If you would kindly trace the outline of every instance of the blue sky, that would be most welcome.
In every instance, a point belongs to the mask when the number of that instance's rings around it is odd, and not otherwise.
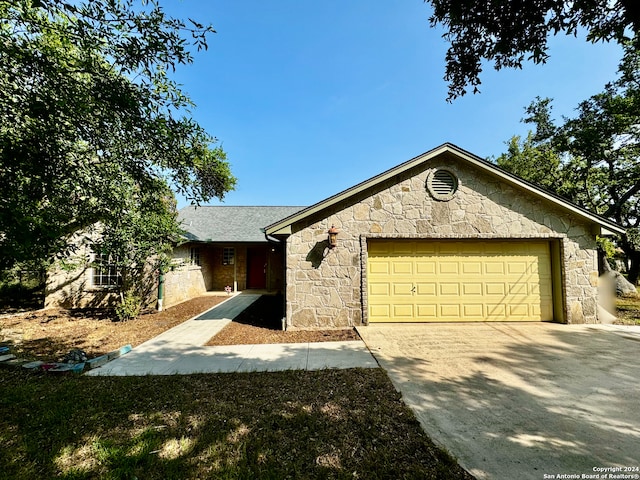
[[[579,102],[600,91],[606,82],[614,79],[621,51],[617,45],[589,44],[582,38],[559,36],[551,39],[551,58],[546,65],[528,65],[521,70],[495,71],[487,64],[482,75],[481,94],[466,96],[447,104],[447,85],[443,79],[447,44],[442,38],[443,31],[429,27],[430,6],[419,0],[382,1],[362,0],[312,2],[305,0],[161,0],[170,15],[212,24],[218,33],[210,37],[208,50],[196,54],[192,65],[179,68],[174,77],[197,105],[190,115],[222,143],[238,182],[237,189],[226,196],[222,205],[310,205],[448,141],[482,157],[499,156],[511,135],[527,133],[527,125],[520,123],[525,107],[537,96],[554,98],[554,115],[571,116]],[[188,204],[181,198],[178,207]]]

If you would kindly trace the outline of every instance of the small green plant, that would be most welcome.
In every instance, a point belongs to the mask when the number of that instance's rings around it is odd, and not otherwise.
[[[121,298],[121,303],[115,308],[116,317],[121,321],[125,321],[132,320],[138,317],[141,310],[142,298],[131,291],[127,291]]]

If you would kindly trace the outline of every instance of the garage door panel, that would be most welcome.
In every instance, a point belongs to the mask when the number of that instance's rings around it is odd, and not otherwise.
[[[385,262],[375,262],[377,263],[370,264],[370,274],[375,275],[388,275],[390,271],[389,268],[389,264]]]
[[[414,242],[415,248],[413,252],[417,257],[424,256],[434,256],[438,252],[437,243],[431,242]]]
[[[506,241],[466,242],[410,241],[374,240],[370,242],[368,268],[369,304],[386,303],[390,310],[380,310],[386,317],[378,316],[371,310],[369,321],[524,321],[553,319],[553,298],[552,294],[550,249],[547,241],[533,241],[512,242]]]
[[[389,283],[370,283],[370,294],[373,296],[380,297],[378,296],[388,297],[391,291],[391,287]]]
[[[487,275],[501,275],[501,276],[505,274],[505,267],[502,261],[491,260],[487,260],[484,264],[484,273]]]
[[[437,304],[418,304],[416,310],[418,321],[437,321]]]
[[[399,304],[395,304],[392,306],[393,316],[397,319],[404,319],[409,322],[414,316],[414,312],[413,305]]]
[[[492,320],[503,321],[506,319],[507,312],[505,304],[486,304],[486,315],[488,320]]]
[[[460,296],[460,285],[457,283],[439,283],[439,294],[442,296]]]
[[[408,242],[404,241],[402,242],[396,242],[392,243],[392,246],[391,250],[394,255],[404,255],[413,256],[415,252],[415,242]]]
[[[545,277],[551,275],[551,268],[550,264],[545,263],[547,262],[540,261],[535,265],[537,269],[535,273],[537,273],[541,276]]]
[[[508,290],[510,295],[518,296],[520,295],[525,296],[528,294],[528,290],[527,285],[526,283],[509,283],[508,286]]]
[[[467,304],[463,306],[463,312],[465,319],[470,321],[480,319],[480,320],[484,318],[484,308],[482,304]]]
[[[439,309],[439,314],[442,319],[451,318],[459,318],[461,315],[461,307],[459,304],[443,303],[439,305],[438,311]]]
[[[418,283],[416,286],[417,294],[422,297],[423,296],[437,296],[437,285],[434,281],[434,283]]]
[[[445,243],[438,243],[438,252],[439,256],[454,255],[460,252],[460,246],[459,242],[447,242]]]
[[[413,297],[413,290],[414,286],[413,283],[394,283],[392,287],[392,291],[394,296],[406,296]]]
[[[392,263],[393,273],[395,275],[409,275],[413,274],[413,263],[409,261],[397,261]]]
[[[482,273],[482,263],[480,262],[473,262],[469,261],[462,264],[462,274],[465,275],[481,275]]]
[[[441,275],[459,275],[459,263],[454,261],[442,261],[437,265],[439,266],[438,270]]]
[[[516,304],[507,304],[507,310],[509,317],[514,317],[515,319],[528,318],[532,316],[529,310],[529,305],[525,304],[518,305]]]
[[[527,273],[528,263],[523,261],[517,262],[514,261],[506,263],[506,270],[509,275],[523,275]]]
[[[550,297],[546,302],[542,302],[540,306],[540,309],[539,314],[541,319],[552,319],[553,317],[552,299]]]
[[[483,292],[482,283],[463,283],[462,286],[462,293],[465,295],[482,296]]]
[[[505,283],[484,283],[486,296],[494,295],[505,296],[507,289]]]
[[[388,319],[390,316],[390,305],[386,304],[387,305],[370,305],[370,309],[372,317]]]
[[[415,266],[416,264],[416,275],[430,275],[436,273],[436,262],[432,260],[425,261],[416,261]]]
[[[552,285],[546,283],[542,284],[536,284],[539,289],[539,295],[543,298],[551,298],[552,296]]]

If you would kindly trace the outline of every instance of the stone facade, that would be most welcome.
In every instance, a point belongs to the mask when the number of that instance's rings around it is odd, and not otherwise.
[[[597,264],[596,245],[591,223],[554,204],[451,155],[443,155],[418,165],[386,181],[372,185],[368,190],[349,196],[340,203],[291,225],[292,232],[286,241],[286,278],[287,328],[307,329],[361,325],[367,322],[366,268],[368,238],[475,239],[548,239],[557,247],[553,263],[562,284],[555,293],[556,320],[571,323],[597,323]],[[450,201],[436,201],[426,188],[428,173],[439,168],[446,168],[458,178],[458,190]],[[328,249],[327,231],[333,224],[339,230],[338,245],[335,249]]]
[[[93,284],[93,270],[92,263],[95,257],[90,245],[99,234],[99,230],[94,228],[77,234],[71,240],[77,246],[71,256],[65,260],[64,265],[58,262],[47,273],[45,288],[45,295],[44,308],[62,307],[67,308],[101,308],[114,306],[119,299],[114,289],[98,287]]]
[[[267,267],[265,288],[269,291],[282,291],[284,282],[283,249],[278,246],[255,245],[238,243],[221,246],[202,243],[187,243],[173,249],[173,268],[165,275],[164,306],[168,307],[203,294],[208,291],[224,291],[226,286],[234,287],[234,278],[237,283],[237,290],[242,291],[248,289],[248,250],[252,248],[265,251]],[[234,264],[225,265],[223,261],[223,247],[234,248]],[[192,249],[197,249],[200,265],[191,264],[191,257]]]
[[[201,295],[207,291],[205,281],[203,277],[202,267],[191,263],[191,254],[190,245],[182,245],[175,248],[173,252],[172,266],[165,275],[164,292],[163,308],[167,308],[182,302]]]

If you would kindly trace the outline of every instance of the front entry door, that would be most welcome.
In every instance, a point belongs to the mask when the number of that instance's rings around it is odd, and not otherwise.
[[[267,253],[266,248],[256,247],[258,248],[249,248],[247,252],[247,289],[266,289]]]

